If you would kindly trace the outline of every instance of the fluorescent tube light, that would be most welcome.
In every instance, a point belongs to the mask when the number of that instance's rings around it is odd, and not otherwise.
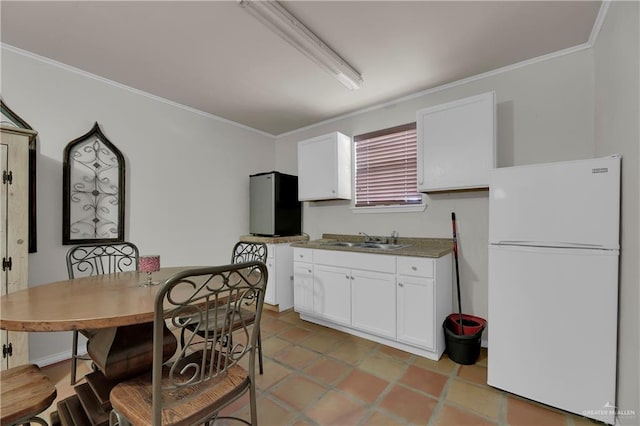
[[[270,29],[299,50],[349,89],[354,90],[360,88],[363,82],[361,75],[309,29],[276,1],[266,0],[240,0],[239,5]]]

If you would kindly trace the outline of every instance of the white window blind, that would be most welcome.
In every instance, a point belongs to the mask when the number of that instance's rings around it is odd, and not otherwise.
[[[404,125],[365,134],[354,137],[355,146],[356,178],[356,207],[388,205],[402,205],[421,204],[422,196],[417,190],[417,156],[416,123],[410,123]]]

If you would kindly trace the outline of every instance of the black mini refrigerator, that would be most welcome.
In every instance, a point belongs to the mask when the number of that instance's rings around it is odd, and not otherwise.
[[[301,202],[297,200],[298,192],[298,177],[273,171],[265,173],[250,175],[250,233],[254,235],[273,236],[282,236],[297,235],[301,233]]]

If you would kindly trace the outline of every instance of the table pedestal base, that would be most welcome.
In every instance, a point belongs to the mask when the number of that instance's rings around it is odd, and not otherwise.
[[[153,323],[145,323],[115,328],[98,330],[89,340],[87,344],[87,350],[92,360],[108,380],[123,380],[134,376],[151,369],[153,358],[153,344],[152,340],[153,330]],[[164,331],[164,360],[169,359],[175,352],[177,348],[177,341],[165,324]]]
[[[109,329],[100,329],[91,335],[87,344],[88,353],[99,370],[85,376],[86,383],[82,383],[74,387],[76,394],[58,403],[57,407],[58,411],[52,414],[52,425],[73,426],[81,425],[104,426],[108,425],[109,413],[112,409],[109,399],[109,394],[111,390],[117,383],[142,373],[151,369],[153,360],[152,351],[152,337],[153,323],[145,323]],[[165,324],[164,331],[165,338],[164,357],[166,361],[173,356],[177,348],[177,340]]]

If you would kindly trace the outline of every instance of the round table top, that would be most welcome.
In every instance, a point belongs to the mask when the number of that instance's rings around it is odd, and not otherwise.
[[[0,329],[14,331],[41,332],[107,328],[149,322],[153,321],[155,297],[160,285],[146,287],[141,285],[147,278],[147,273],[131,271],[65,280],[13,292],[0,297]],[[174,274],[189,268],[185,267],[169,267],[152,274],[154,281],[162,283]]]

